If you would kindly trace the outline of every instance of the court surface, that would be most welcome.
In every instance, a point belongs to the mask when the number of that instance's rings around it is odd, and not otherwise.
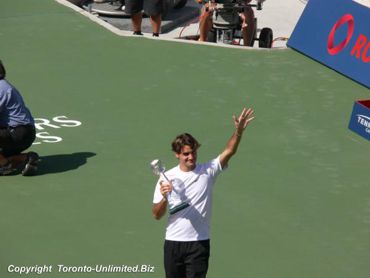
[[[151,217],[151,203],[156,177],[150,172],[149,161],[160,157],[169,168],[177,164],[169,144],[175,135],[186,131],[192,133],[201,143],[198,160],[204,162],[219,155],[233,131],[232,114],[240,112],[243,106],[254,107],[256,118],[246,131],[238,152],[231,162],[227,171],[220,176],[215,188],[209,277],[298,278],[368,278],[370,271],[370,221],[369,142],[347,129],[354,100],[370,98],[369,90],[333,71],[291,50],[241,50],[117,36],[75,12],[50,0],[2,0],[0,6],[0,56],[7,68],[9,80],[21,91],[28,106],[38,120],[38,138],[32,149],[41,155],[40,175],[33,177],[0,177],[0,277],[19,277],[7,271],[9,266],[52,266],[52,272],[27,277],[163,277],[162,254],[165,220],[157,221]],[[58,266],[124,266],[154,266],[154,273],[64,273],[58,271]]]

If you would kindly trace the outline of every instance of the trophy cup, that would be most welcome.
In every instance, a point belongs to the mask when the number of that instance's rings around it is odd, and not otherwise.
[[[155,159],[157,160],[154,160],[150,163],[152,171],[154,174],[165,179],[166,181],[172,185],[172,191],[169,193],[167,193],[167,198],[169,205],[169,212],[171,215],[176,213],[177,212],[182,210],[189,206],[187,202],[182,200],[181,195],[181,187],[182,181],[178,180],[176,180],[170,181],[166,175],[165,174],[165,167],[164,167],[159,159]],[[181,182],[176,182],[179,181]]]

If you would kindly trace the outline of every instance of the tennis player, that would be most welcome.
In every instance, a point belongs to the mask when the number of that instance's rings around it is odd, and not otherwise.
[[[198,141],[191,135],[187,133],[182,134],[176,137],[172,143],[172,148],[179,163],[177,166],[167,171],[166,174],[171,183],[159,179],[156,185],[153,201],[153,206],[152,210],[154,218],[158,220],[162,218],[166,213],[170,195],[172,190],[175,190],[173,184],[181,184],[180,189],[176,188],[176,194],[179,194],[181,199],[185,200],[191,205],[168,216],[164,247],[164,263],[166,278],[201,278],[206,277],[210,253],[210,237],[209,232],[212,204],[212,196],[213,186],[217,177],[227,166],[230,159],[236,152],[242,136],[249,123],[254,119],[253,110],[244,108],[239,117],[233,116],[235,129],[224,150],[215,159],[203,164],[197,164],[197,152],[200,145]]]

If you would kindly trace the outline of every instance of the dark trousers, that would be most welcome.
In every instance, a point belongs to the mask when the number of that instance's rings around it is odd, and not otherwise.
[[[210,253],[210,241],[208,240],[186,242],[170,241],[166,240],[164,244],[164,265],[166,274],[166,278],[205,278],[207,273]]]
[[[18,154],[30,147],[34,141],[36,133],[34,125],[22,125],[15,127],[6,127],[0,128],[0,153],[6,157]]]

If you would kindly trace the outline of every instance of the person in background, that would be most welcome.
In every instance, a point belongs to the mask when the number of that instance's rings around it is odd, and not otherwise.
[[[254,38],[254,31],[255,27],[254,12],[251,7],[247,6],[242,13],[239,13],[241,24],[243,39],[244,46],[251,46]],[[211,29],[213,24],[212,17],[214,11],[215,3],[214,1],[210,1],[205,4],[202,8],[199,23],[199,32],[200,34],[199,41],[208,41],[208,34]],[[245,4],[249,4],[252,0],[244,0]]]
[[[22,153],[22,152],[30,147],[35,140],[36,134],[34,120],[29,110],[25,105],[22,97],[18,90],[6,80],[6,71],[1,59],[0,62],[0,175],[12,175],[19,171],[25,176],[35,175],[39,158],[38,154],[34,152]]]
[[[160,32],[161,24],[161,14],[163,10],[163,0],[125,0],[125,13],[129,14],[131,17],[133,32],[134,35],[143,35],[141,30],[143,13],[142,11],[144,10],[145,14],[149,16],[152,28],[152,33],[154,37],[158,37]]]

